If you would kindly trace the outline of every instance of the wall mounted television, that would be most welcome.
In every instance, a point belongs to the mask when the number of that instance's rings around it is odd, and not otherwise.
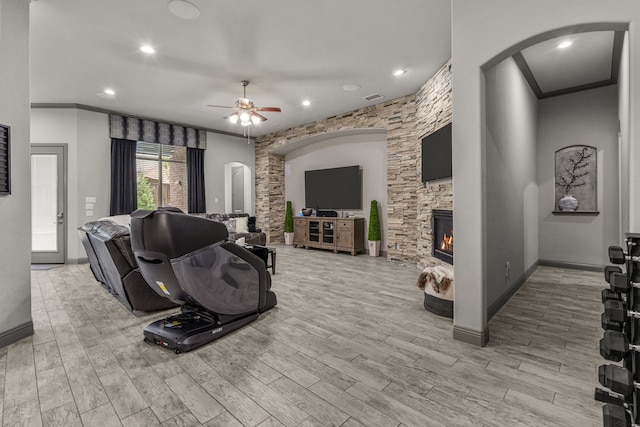
[[[345,167],[326,169],[305,171],[305,203],[306,207],[319,209],[362,209],[362,183],[360,166],[349,166]]]
[[[452,125],[450,123],[422,139],[422,182],[432,181],[452,177]]]

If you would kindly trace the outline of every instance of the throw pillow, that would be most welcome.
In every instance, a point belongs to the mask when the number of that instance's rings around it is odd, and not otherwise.
[[[256,232],[256,217],[254,216],[252,216],[248,218],[248,228],[249,232]]]
[[[221,222],[226,226],[229,233],[235,233],[236,231],[236,220],[234,219],[228,219],[230,220],[225,220]]]
[[[247,233],[249,232],[248,227],[248,217],[239,217],[235,219],[236,223],[236,232],[239,233]]]

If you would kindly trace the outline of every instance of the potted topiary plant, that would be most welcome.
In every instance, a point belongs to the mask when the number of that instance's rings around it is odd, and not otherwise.
[[[381,239],[381,235],[379,218],[378,211],[378,204],[376,200],[372,200],[370,208],[370,215],[368,229],[368,240],[369,256],[379,256]]]
[[[293,245],[294,229],[293,210],[291,201],[287,201],[286,203],[285,220],[284,227],[285,245]]]

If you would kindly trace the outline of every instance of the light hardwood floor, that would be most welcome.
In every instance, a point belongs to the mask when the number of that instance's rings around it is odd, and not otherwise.
[[[32,273],[34,336],[0,350],[1,413],[4,426],[60,426],[346,426],[602,426],[600,407],[592,398],[597,381],[596,367],[603,362],[598,353],[600,302],[599,292],[604,283],[599,273],[540,268],[491,322],[491,343],[483,349],[452,340],[452,321],[424,311],[422,293],[415,286],[419,270],[377,258],[278,246],[278,273],[272,277],[279,304],[248,327],[193,352],[177,355],[142,341],[142,328],[151,321],[166,316],[168,312],[135,318],[95,282],[87,265],[71,265]]]

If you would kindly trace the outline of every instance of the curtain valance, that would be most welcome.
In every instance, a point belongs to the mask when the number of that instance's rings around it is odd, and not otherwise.
[[[178,146],[185,146],[191,148],[206,149],[206,131],[199,129],[191,128],[148,120],[113,114],[109,114],[110,130],[110,137],[116,139],[123,139]]]

